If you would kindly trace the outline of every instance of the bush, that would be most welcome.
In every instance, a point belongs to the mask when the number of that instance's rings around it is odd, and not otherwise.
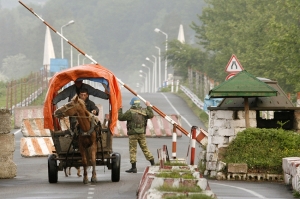
[[[287,157],[295,157],[300,156],[300,135],[294,132],[281,129],[262,129],[250,128],[238,133],[237,137],[231,142],[225,151],[221,154],[222,160],[227,163],[247,163],[248,167],[248,172],[262,172],[276,174],[282,174],[282,158]]]

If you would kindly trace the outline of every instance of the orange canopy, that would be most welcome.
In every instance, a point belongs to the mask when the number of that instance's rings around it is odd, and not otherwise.
[[[62,71],[57,73],[50,79],[48,91],[46,95],[45,100],[43,112],[44,116],[44,128],[47,129],[54,130],[54,124],[53,115],[55,108],[52,103],[53,98],[54,98],[59,90],[65,85],[72,81],[74,81],[79,78],[95,80],[98,78],[104,78],[108,83],[108,88],[110,96],[109,100],[111,105],[111,118],[110,129],[113,134],[115,125],[116,126],[118,118],[118,110],[122,105],[122,100],[120,88],[117,79],[111,71],[102,66],[94,64],[88,64],[86,65],[76,66]]]

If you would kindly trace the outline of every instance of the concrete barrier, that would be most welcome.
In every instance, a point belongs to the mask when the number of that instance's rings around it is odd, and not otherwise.
[[[42,118],[26,118],[28,119],[23,119],[21,126],[21,131],[24,137],[51,137],[51,133],[49,129],[44,129],[44,119]]]
[[[14,178],[16,175],[17,171],[17,167],[15,163],[13,161],[13,154],[15,150],[15,135],[10,133],[11,127],[11,115],[9,110],[4,109],[0,109],[0,163],[1,167],[0,172],[0,179]]]
[[[51,132],[47,129],[43,129],[43,118],[28,118],[23,120],[21,126],[21,131],[24,137],[21,140],[20,148],[20,152],[23,157],[34,157],[47,156],[54,151],[53,141],[51,137]],[[160,116],[153,116],[155,117],[148,121],[148,125],[146,131],[146,137],[161,137],[172,136],[172,131],[173,126],[166,121],[163,121],[163,118]],[[114,133],[114,137],[128,137],[127,133],[126,122],[118,121]],[[63,118],[65,119],[60,120],[60,124],[63,131],[69,128],[69,122],[68,118]],[[180,124],[179,116],[171,115],[172,119]],[[181,132],[177,130],[177,136],[182,136]]]
[[[16,107],[14,110],[14,128],[21,128],[22,123],[23,119],[30,118],[43,118],[43,106],[28,106],[24,107]]]
[[[284,174],[284,181],[286,185],[292,186],[292,189],[296,191],[299,191],[300,187],[300,157],[287,157],[282,159],[282,166]]]
[[[47,156],[53,152],[51,151],[55,151],[53,141],[51,137],[23,137],[22,139],[21,137],[20,148],[20,152],[21,156],[26,157],[38,157]]]

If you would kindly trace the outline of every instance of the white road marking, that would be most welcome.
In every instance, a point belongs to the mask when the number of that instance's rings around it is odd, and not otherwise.
[[[15,135],[21,132],[21,129],[20,129],[14,133]]]
[[[217,185],[230,187],[233,188],[242,190],[247,192],[257,197],[262,199],[266,199],[267,198],[251,190],[235,186],[228,185],[217,183],[211,183],[211,182],[208,184],[213,184]]]

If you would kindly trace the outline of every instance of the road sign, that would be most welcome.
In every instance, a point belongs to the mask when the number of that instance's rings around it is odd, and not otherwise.
[[[226,80],[230,79],[231,78],[235,75],[237,74],[235,73],[230,73],[230,75],[229,73],[225,79]]]
[[[228,63],[225,70],[226,72],[233,73],[239,72],[243,70],[244,70],[242,66],[234,54],[233,54]]]

